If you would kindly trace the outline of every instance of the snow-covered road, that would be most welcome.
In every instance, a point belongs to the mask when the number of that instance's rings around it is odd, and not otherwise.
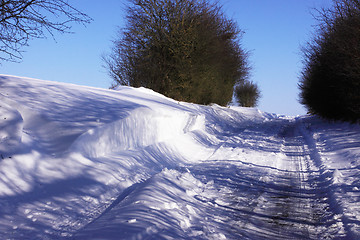
[[[336,176],[337,170],[330,171],[322,164],[320,155],[314,141],[310,136],[309,123],[301,118],[297,120],[291,119],[274,119],[265,123],[250,125],[232,135],[227,135],[209,158],[200,160],[181,169],[165,170],[131,189],[127,201],[116,203],[116,207],[107,212],[76,234],[74,239],[104,238],[104,230],[112,236],[124,236],[124,238],[157,239],[173,238],[178,239],[295,239],[357,239],[359,235],[359,221],[355,218],[349,222],[348,216],[339,209],[341,201],[334,196]],[[263,152],[266,157],[267,166],[247,161],[242,161],[244,154],[252,156],[251,151]],[[359,193],[354,196],[359,201]],[[350,208],[357,207],[355,202]],[[170,218],[176,221],[169,223]]]
[[[113,91],[0,75],[0,154],[0,239],[360,239],[360,128],[359,124],[328,123],[314,117],[287,117],[264,113],[254,109],[213,106],[202,106],[174,101],[149,90],[124,87]]]

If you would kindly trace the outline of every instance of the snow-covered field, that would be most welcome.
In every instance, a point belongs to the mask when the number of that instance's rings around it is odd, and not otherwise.
[[[116,91],[0,75],[0,239],[239,239],[360,239],[360,126],[343,123],[328,123],[314,117],[287,117],[264,113],[257,110],[237,107],[204,106],[174,101],[150,90],[142,88],[121,87]]]

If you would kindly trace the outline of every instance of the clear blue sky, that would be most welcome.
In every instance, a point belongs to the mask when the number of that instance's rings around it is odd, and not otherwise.
[[[315,22],[311,14],[314,8],[326,7],[331,5],[331,0],[220,0],[228,17],[237,21],[241,29],[245,31],[242,41],[243,48],[250,51],[250,62],[253,68],[251,79],[258,84],[262,92],[262,96],[258,108],[263,111],[289,115],[305,114],[305,110],[298,102],[298,80],[302,66],[300,48],[306,41],[311,39],[311,35]],[[102,65],[101,55],[110,51],[111,41],[116,35],[118,27],[124,25],[124,6],[125,0],[111,0],[101,1],[77,0],[72,1],[75,7],[91,16],[95,20],[85,27],[78,25],[73,25],[74,34],[55,35],[56,42],[50,36],[46,39],[37,39],[30,41],[30,46],[23,49],[23,61],[19,63],[12,63],[6,62],[0,65],[0,73],[91,86],[106,88],[110,86],[111,80]]]

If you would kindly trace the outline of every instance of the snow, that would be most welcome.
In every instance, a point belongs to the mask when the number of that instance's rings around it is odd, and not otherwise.
[[[360,239],[360,128],[359,124],[329,123],[315,117],[304,116],[294,117],[265,113],[253,108],[205,106],[175,101],[146,88],[119,87],[115,91],[4,75],[0,76],[0,239]]]

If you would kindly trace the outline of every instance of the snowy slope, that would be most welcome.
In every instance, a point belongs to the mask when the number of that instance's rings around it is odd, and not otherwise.
[[[31,79],[0,75],[0,239],[360,239],[360,126],[341,123],[327,123],[312,117],[287,117],[264,113],[254,109],[214,106],[203,106],[175,101],[145,88],[120,87],[115,91]]]

